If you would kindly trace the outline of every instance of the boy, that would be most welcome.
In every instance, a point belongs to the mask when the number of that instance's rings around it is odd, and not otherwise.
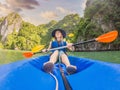
[[[59,55],[61,59],[61,61],[62,63],[66,65],[67,72],[70,74],[71,74],[75,73],[77,69],[76,66],[71,65],[69,61],[68,57],[66,53],[66,48],[62,49],[52,51],[52,53],[50,57],[50,59],[47,63],[46,61],[43,66],[44,70],[44,71],[49,72],[51,72],[55,63],[57,62]],[[50,48],[55,48],[63,46],[66,46],[67,44],[67,48],[70,50],[74,50],[74,48],[71,43],[68,43],[63,40],[66,36],[66,32],[64,30],[60,29],[55,29],[52,33],[52,38],[53,36],[55,40],[51,42],[50,43],[50,44],[47,50],[52,49]],[[43,52],[46,52],[46,49],[44,49]]]

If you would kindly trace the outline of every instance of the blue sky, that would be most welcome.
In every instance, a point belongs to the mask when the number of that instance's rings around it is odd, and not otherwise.
[[[76,13],[77,13],[81,16],[83,16],[84,11],[85,7],[86,0],[0,0],[0,17],[5,16],[10,13],[13,12],[17,12],[22,16],[23,20],[27,21],[36,25],[47,23],[52,20],[56,20],[56,21],[60,20],[65,16],[69,14]]]

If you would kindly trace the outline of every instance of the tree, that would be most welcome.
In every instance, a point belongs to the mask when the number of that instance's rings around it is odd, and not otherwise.
[[[3,50],[4,47],[2,43],[0,41],[0,50],[2,48]]]

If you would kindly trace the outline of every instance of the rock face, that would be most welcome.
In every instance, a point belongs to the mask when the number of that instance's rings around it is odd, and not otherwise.
[[[86,4],[85,15],[84,13],[85,17],[86,18],[90,18],[92,23],[94,23],[95,27],[95,28],[92,29],[96,32],[98,31],[96,30],[98,30],[103,33],[110,32],[108,31],[114,30],[118,30],[119,33],[120,29],[120,28],[115,25],[119,24],[118,25],[118,26],[120,25],[120,23],[119,25],[120,20],[118,15],[120,15],[120,9],[116,9],[118,8],[118,5],[116,4],[120,3],[120,1],[110,0],[87,0]],[[91,50],[89,51],[100,50],[120,50],[120,33],[116,41],[111,43],[105,44],[103,44],[96,42],[85,44],[82,45],[76,48],[76,50],[81,51],[87,51]],[[79,42],[82,40],[80,36],[78,39],[78,43]],[[88,40],[90,39],[88,38],[87,38]]]
[[[22,24],[22,18],[16,13],[12,13],[10,14],[6,17],[4,19],[1,23],[0,26],[0,31],[1,41],[4,42],[6,41],[7,36],[15,31],[15,32],[19,32],[20,29]]]
[[[87,0],[86,5],[87,7],[92,6],[95,1],[98,1],[96,0]],[[106,1],[104,0],[98,0],[101,2]]]

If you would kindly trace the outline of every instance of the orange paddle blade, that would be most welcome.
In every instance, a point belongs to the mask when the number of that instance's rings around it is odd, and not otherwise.
[[[23,55],[24,57],[29,58],[33,56],[33,52],[24,52]]]
[[[118,32],[119,31],[116,30],[112,31],[102,35],[95,39],[96,41],[104,43],[109,43],[113,41],[117,38],[118,34]]]

